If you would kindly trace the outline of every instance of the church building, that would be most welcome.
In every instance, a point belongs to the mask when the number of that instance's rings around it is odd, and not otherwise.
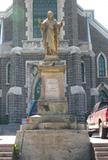
[[[35,65],[39,63],[44,60],[42,37],[40,30],[40,22],[46,18],[48,10],[53,11],[55,19],[59,21],[64,17],[64,24],[60,32],[59,38],[60,40],[59,49],[59,56],[60,60],[66,64],[66,70],[64,78],[65,87],[64,89],[68,104],[68,113],[76,116],[78,121],[82,123],[85,122],[86,117],[92,110],[94,104],[98,101],[108,98],[108,30],[101,25],[94,17],[94,10],[84,10],[77,4],[76,0],[13,0],[13,5],[4,12],[0,12],[0,123],[20,123],[26,116],[28,105],[28,99],[30,90],[30,73]]]

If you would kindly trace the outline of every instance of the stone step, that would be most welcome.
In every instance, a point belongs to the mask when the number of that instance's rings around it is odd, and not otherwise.
[[[108,143],[94,143],[96,144],[92,144],[92,145],[94,148],[97,147],[108,147]]]
[[[12,157],[0,157],[0,160],[12,160]]]
[[[48,122],[44,123],[40,123],[39,125],[39,129],[62,129],[69,128],[69,124],[64,122]]]
[[[7,151],[3,152],[0,151],[0,157],[12,157],[13,153],[14,152],[5,152]]]
[[[10,144],[6,145],[2,144],[4,145],[0,145],[0,152],[6,151],[7,152],[12,152],[13,150],[13,145],[8,145]]]
[[[0,160],[12,160],[13,152],[13,144],[0,144]]]
[[[99,152],[95,152],[96,157],[103,157],[107,156],[108,158],[108,152],[106,151],[107,152],[103,151],[97,151]]]
[[[108,151],[108,147],[94,147],[95,152],[98,151]]]
[[[108,160],[108,157],[96,157],[96,160]]]
[[[92,146],[94,150],[95,160],[108,160],[108,143],[94,143],[96,144],[92,144]]]

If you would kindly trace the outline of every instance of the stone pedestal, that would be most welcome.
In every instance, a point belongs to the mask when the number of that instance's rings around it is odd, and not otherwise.
[[[56,114],[63,113],[67,113],[67,104],[66,100],[57,100],[59,101],[53,100],[47,100],[43,101],[39,100],[41,101],[38,103],[40,103],[38,109],[38,114]]]
[[[70,128],[69,123],[70,125],[70,116],[66,117],[68,110],[67,100],[65,96],[65,62],[58,59],[58,57],[52,56],[47,56],[44,61],[41,61],[38,65],[38,71],[41,78],[41,94],[39,100],[38,99],[37,114],[39,116],[32,116],[30,117],[32,122],[30,127],[36,129],[49,129],[47,128],[53,129]]]
[[[67,101],[65,96],[64,87],[65,89],[64,82],[65,66],[64,62],[57,60],[53,60],[49,59],[49,60],[43,62],[43,64],[39,65],[39,69],[41,77],[41,96],[39,100],[38,107],[38,114],[54,114],[63,113],[67,113]]]
[[[89,139],[87,134],[86,131],[81,131],[79,132],[71,130],[57,130],[53,129],[55,130],[30,130],[17,132],[16,139],[16,144],[18,145],[21,152],[21,159],[24,160],[82,160],[91,160],[91,151]]]

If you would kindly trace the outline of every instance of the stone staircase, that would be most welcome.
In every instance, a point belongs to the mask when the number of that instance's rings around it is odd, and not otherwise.
[[[0,144],[0,160],[12,160],[13,150],[13,145],[11,144]]]
[[[9,124],[7,125],[0,125],[0,160],[12,160],[13,158],[13,149],[14,149],[13,147],[15,143],[17,129],[18,131],[20,127],[20,124]]]
[[[95,160],[108,160],[108,143],[96,143],[91,145],[93,145],[94,152]]]

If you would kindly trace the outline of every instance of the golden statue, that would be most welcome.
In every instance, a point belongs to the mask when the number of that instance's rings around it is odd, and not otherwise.
[[[45,55],[57,55],[58,40],[58,36],[60,31],[60,29],[63,25],[63,20],[62,18],[61,22],[57,22],[56,18],[55,20],[54,17],[53,13],[52,11],[48,11],[48,15],[47,13],[48,17],[42,22],[41,21],[40,28],[42,33],[43,39],[43,43],[45,51]]]

